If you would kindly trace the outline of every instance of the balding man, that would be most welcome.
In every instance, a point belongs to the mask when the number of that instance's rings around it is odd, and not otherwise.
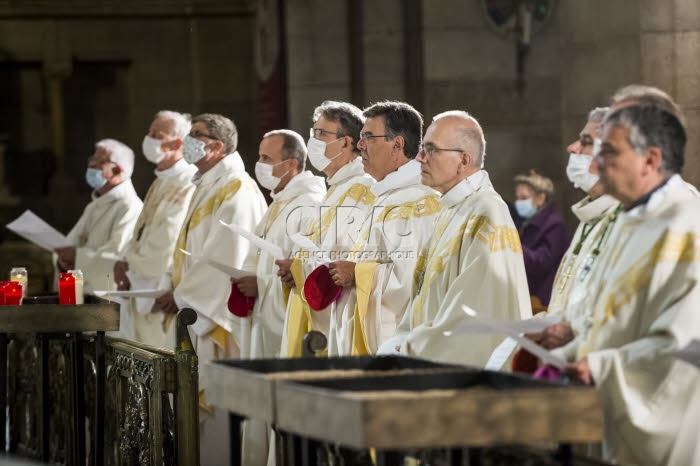
[[[271,241],[281,247],[286,257],[294,251],[294,244],[290,237],[296,233],[305,232],[306,225],[318,211],[319,206],[326,193],[325,180],[305,169],[307,152],[303,138],[296,132],[283,129],[266,133],[259,145],[259,158],[255,170],[258,183],[270,190],[273,200],[264,216],[255,229],[255,234]],[[241,357],[262,358],[279,358],[289,290],[277,277],[278,267],[275,263],[276,258],[254,246],[250,251],[244,265],[244,269],[254,274],[234,281],[243,295],[256,298],[252,316],[244,319],[252,320],[252,325],[243,327],[251,329],[250,348],[241,348]]]
[[[483,315],[504,320],[516,320],[532,317],[521,243],[506,204],[492,186],[484,167],[485,139],[479,123],[465,111],[449,111],[436,116],[426,132],[417,160],[421,163],[422,182],[441,193],[442,211],[430,240],[423,246],[414,274],[412,304],[401,323],[398,336],[403,354],[440,361],[483,367],[493,351],[504,338],[500,335],[445,336],[466,317],[461,305],[467,305]]]
[[[114,274],[119,290],[156,289],[170,285],[162,282],[171,265],[176,241],[186,214],[195,187],[191,180],[197,169],[183,160],[182,147],[184,137],[188,135],[191,127],[190,116],[172,111],[161,111],[156,114],[142,143],[143,156],[151,163],[156,165],[155,173],[156,177],[145,197],[143,209],[136,223],[133,234],[123,254],[123,259],[114,264]],[[120,332],[124,337],[153,346],[174,349],[175,341],[174,325],[165,330],[163,324],[164,315],[154,304],[154,298],[131,298],[122,311],[120,322]]]
[[[86,181],[93,190],[92,201],[88,204],[79,220],[69,233],[67,238],[76,246],[56,249],[58,270],[80,269],[84,276],[84,292],[89,293],[96,289],[115,289],[112,271],[114,260],[119,258],[132,232],[143,205],[131,182],[131,177],[134,165],[134,153],[128,146],[114,139],[105,139],[97,142],[95,152],[88,160],[88,167],[86,173]]]

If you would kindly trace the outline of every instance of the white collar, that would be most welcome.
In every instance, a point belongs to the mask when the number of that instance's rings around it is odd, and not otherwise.
[[[381,196],[388,191],[413,184],[420,184],[421,180],[421,170],[420,163],[414,160],[409,160],[408,162],[401,166],[395,171],[389,174],[382,180],[377,182],[370,188],[373,194],[377,197]]]
[[[571,209],[581,223],[589,223],[603,216],[611,209],[615,208],[619,203],[616,199],[608,195],[603,195],[593,200],[592,200],[587,196],[576,204],[572,205]]]
[[[102,200],[109,200],[124,197],[128,191],[135,191],[132,184],[131,180],[130,178],[123,181],[119,184],[111,189],[103,195],[98,195],[96,190],[92,190],[91,196],[93,201]]]
[[[479,170],[458,183],[454,186],[440,198],[440,202],[447,207],[451,207],[465,199],[473,193],[477,191],[483,186],[490,185],[489,176],[485,170]]]
[[[669,194],[678,187],[685,183],[678,174],[673,174],[664,185],[652,193],[650,197],[646,203],[635,207],[627,212],[626,213],[629,218],[641,218],[645,214],[653,211],[660,206]]]
[[[165,179],[166,178],[175,177],[181,174],[183,174],[189,171],[194,171],[193,168],[196,169],[193,165],[189,164],[183,159],[179,159],[177,162],[170,167],[166,169],[161,171],[156,168],[154,172],[157,177]]]
[[[352,177],[365,175],[361,157],[357,157],[342,167],[331,177],[327,178],[327,182],[329,186],[332,186],[340,183]]]
[[[192,182],[197,185],[207,185],[213,183],[225,174],[240,172],[245,172],[245,166],[238,152],[236,151],[225,156],[213,167],[208,171],[202,175],[198,170],[192,178]]]
[[[313,175],[313,173],[307,170],[305,170],[292,178],[282,190],[277,193],[271,192],[270,194],[273,200],[284,200],[296,197],[305,193],[318,193],[322,196],[325,195],[326,190],[324,178]]]

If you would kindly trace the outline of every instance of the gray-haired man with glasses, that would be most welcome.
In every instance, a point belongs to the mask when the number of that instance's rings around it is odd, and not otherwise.
[[[414,275],[412,303],[400,325],[396,338],[383,347],[381,351],[392,352],[398,348],[404,354],[436,360],[484,367],[493,351],[503,339],[501,335],[475,334],[466,338],[448,335],[466,316],[462,309],[465,304],[481,314],[501,320],[514,320],[532,317],[521,244],[506,204],[494,189],[484,169],[485,143],[483,132],[477,120],[464,111],[449,111],[436,116],[426,132],[417,160],[421,165],[422,182],[441,193],[440,202],[443,208],[432,236],[422,249]],[[492,361],[489,367],[497,369],[505,362],[504,358],[500,361]]]
[[[376,181],[364,172],[358,144],[364,118],[360,109],[346,102],[326,101],[315,109],[307,147],[309,160],[314,167],[326,175],[329,189],[321,205],[321,210],[311,226],[309,238],[332,258],[339,257],[351,250],[357,236],[362,219],[366,216],[374,202],[375,197],[370,188]],[[283,282],[292,288],[292,295],[288,301],[281,355],[287,357],[301,357],[301,344],[303,336],[309,328],[320,331],[327,335],[331,333],[331,327],[336,328],[344,324],[339,319],[336,310],[341,309],[347,298],[347,293],[321,311],[311,313],[308,303],[302,296],[304,281],[316,268],[323,264],[322,257],[301,254],[294,259],[276,261],[280,268],[278,274]]]
[[[365,171],[378,181],[371,189],[376,198],[372,208],[364,220],[357,240],[345,260],[338,260],[330,264],[330,274],[336,284],[345,287],[346,301],[341,309],[336,309],[343,327],[332,329],[329,338],[329,355],[374,354],[383,342],[395,335],[397,325],[407,310],[411,295],[410,282],[416,262],[420,245],[429,237],[440,209],[437,193],[420,182],[420,164],[414,160],[420,148],[423,119],[421,115],[409,105],[401,102],[384,101],[363,110],[365,120],[358,145]]]

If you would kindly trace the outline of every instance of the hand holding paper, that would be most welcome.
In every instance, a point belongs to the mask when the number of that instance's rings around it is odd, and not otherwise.
[[[490,328],[493,333],[500,333],[508,336],[517,342],[521,346],[547,364],[551,365],[561,370],[567,365],[564,360],[552,354],[544,348],[525,337],[521,336],[518,331],[514,330],[518,326],[513,326],[511,322],[498,321],[487,317],[481,317],[472,309],[465,305],[461,306],[465,313],[478,323],[487,328]],[[445,332],[447,334],[451,336],[452,332]]]

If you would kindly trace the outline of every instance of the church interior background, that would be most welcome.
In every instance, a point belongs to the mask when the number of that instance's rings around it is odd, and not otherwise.
[[[89,200],[90,190],[84,181],[85,163],[98,139],[110,137],[126,142],[137,154],[133,182],[141,198],[154,177],[153,168],[140,154],[140,143],[155,112],[164,108],[189,113],[219,112],[235,120],[240,136],[239,150],[252,173],[261,131],[285,126],[307,136],[313,108],[325,99],[347,100],[361,107],[383,99],[405,100],[419,109],[427,120],[439,112],[456,108],[468,110],[483,124],[488,144],[486,166],[499,193],[512,200],[512,177],[532,167],[555,181],[557,204],[572,226],[575,220],[567,207],[581,198],[566,179],[567,144],[575,138],[591,108],[606,105],[614,90],[629,83],[651,84],[666,90],[683,107],[690,135],[684,177],[697,186],[700,179],[700,4],[697,0],[539,0],[526,35],[513,34],[510,0],[43,0],[0,0],[0,223],[5,224],[29,208],[64,233],[70,229]],[[0,234],[0,264],[29,268],[31,293],[48,288],[53,277],[49,254],[2,230]]]

